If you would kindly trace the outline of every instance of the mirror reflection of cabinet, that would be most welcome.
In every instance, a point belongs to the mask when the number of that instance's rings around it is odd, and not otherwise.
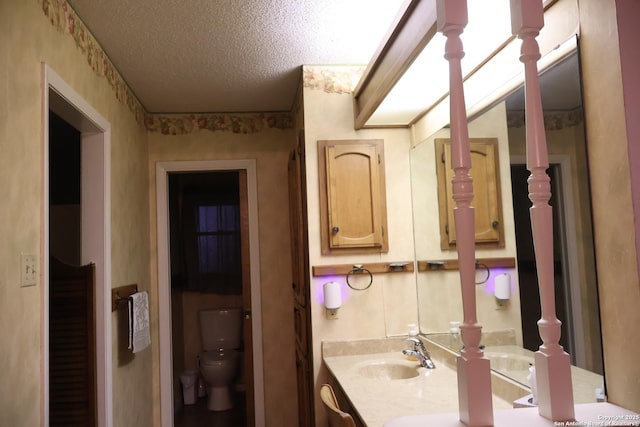
[[[554,277],[557,311],[564,309],[566,316],[559,318],[566,328],[561,334],[567,337],[567,350],[575,366],[591,372],[580,372],[579,381],[584,384],[603,372],[603,365],[598,304],[598,276],[595,269],[597,263],[594,249],[588,162],[581,92],[579,55],[577,51],[556,62],[540,75],[547,144],[550,162],[552,193],[559,197],[553,204],[555,241],[554,252]],[[523,340],[516,343],[520,351],[537,351],[540,341],[537,320],[541,317],[535,263],[531,262],[534,250],[531,238],[531,226],[528,221],[531,202],[528,198],[526,165],[524,91],[521,87],[506,95],[496,94],[492,106],[474,115],[469,121],[470,136],[497,135],[500,143],[502,193],[506,248],[497,252],[518,259],[514,280],[518,288],[521,321],[519,326],[505,318],[500,310],[486,310],[485,301],[479,292],[478,307],[483,314],[483,334],[521,327]],[[444,127],[411,148],[411,166],[415,237],[416,245],[416,259],[428,259],[438,246],[439,232],[429,218],[437,214],[431,208],[437,189],[433,176],[423,167],[427,163],[435,169],[435,138],[449,138],[450,130]],[[448,321],[460,310],[450,298],[436,298],[443,283],[432,281],[432,274],[417,274],[418,307],[421,332],[432,334],[448,330]],[[593,402],[596,398],[591,393],[574,397],[577,403]],[[492,368],[518,382],[516,371],[502,370],[492,363]],[[511,165],[511,175],[505,175],[504,163]],[[603,378],[598,376],[595,383],[602,384]],[[508,157],[502,144],[507,141]],[[513,172],[522,169],[522,175]],[[424,236],[433,236],[429,242]],[[585,390],[594,388],[587,384]],[[474,176],[474,188],[478,181]],[[511,217],[514,223],[511,231]]]
[[[494,138],[471,138],[470,142],[472,167],[470,171],[473,181],[474,196],[471,203],[475,211],[475,240],[477,246],[504,248],[504,229],[502,215],[498,154],[498,140]],[[455,249],[456,239],[455,223],[453,214],[455,205],[452,190],[452,179],[454,175],[451,160],[451,139],[435,139],[440,225],[441,249]]]
[[[336,252],[345,253],[349,250],[353,253],[388,252],[388,241],[386,231],[386,205],[383,140],[375,140],[329,140],[318,141],[321,222],[321,231],[322,253],[327,254]]]

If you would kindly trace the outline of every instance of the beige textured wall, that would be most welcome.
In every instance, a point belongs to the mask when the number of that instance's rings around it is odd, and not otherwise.
[[[289,241],[287,167],[288,153],[295,145],[295,134],[293,130],[276,130],[270,129],[258,133],[240,134],[202,130],[187,135],[171,136],[154,133],[149,133],[149,169],[152,218],[151,229],[156,230],[155,209],[155,164],[159,161],[182,160],[207,160],[256,159],[257,166],[261,291],[262,301],[264,374],[266,422],[268,426],[290,425],[291,420],[297,419],[297,401],[291,397],[296,395],[294,331],[292,320],[293,300],[291,288],[291,271]],[[152,293],[157,291],[157,239],[154,231],[151,240]],[[153,358],[154,381],[159,381],[159,359]],[[154,401],[156,412],[159,412],[159,396]],[[158,332],[156,324],[152,332],[156,337]],[[154,387],[154,392],[159,395],[159,387]]]
[[[113,286],[137,282],[141,289],[149,289],[148,251],[149,225],[147,173],[138,166],[147,159],[146,133],[126,106],[120,103],[108,82],[92,70],[72,37],[54,27],[44,14],[40,2],[34,1],[9,0],[0,2],[0,136],[2,151],[0,158],[0,197],[3,201],[0,213],[0,324],[5,325],[0,335],[0,365],[3,371],[3,379],[0,383],[0,425],[31,426],[41,425],[43,404],[42,337],[43,287],[40,281],[36,287],[19,288],[19,257],[21,252],[39,254],[38,265],[42,265],[43,236],[42,201],[43,188],[42,161],[43,157],[41,104],[42,94],[41,62],[45,62],[92,106],[111,123],[111,188],[112,270]],[[117,367],[117,349],[114,349],[113,384],[114,426],[151,426],[151,349],[139,354],[125,367]],[[12,329],[6,325],[20,325]]]
[[[594,0],[580,0],[582,72],[583,76],[586,128],[591,184],[594,227],[605,368],[605,379],[609,401],[640,412],[640,365],[637,360],[640,353],[640,340],[633,339],[633,330],[640,322],[640,288],[637,267],[634,234],[634,224],[631,194],[623,93],[620,76],[620,64],[614,3]]]
[[[370,262],[413,261],[413,242],[409,162],[409,130],[370,130],[354,131],[353,126],[352,94],[322,89],[324,85],[319,86],[304,84],[304,109],[306,153],[310,265],[359,264]],[[375,255],[321,256],[317,141],[325,139],[351,139],[356,138],[384,138],[389,253]],[[337,320],[326,320],[324,307],[320,303],[323,283],[332,279],[325,277],[311,277],[311,300],[314,367],[317,389],[326,377],[326,372],[321,367],[321,340],[372,338],[407,334],[407,323],[417,323],[417,315],[414,274],[409,273],[374,275],[372,287],[365,291],[348,290]],[[324,409],[316,397],[316,425],[326,425]],[[323,67],[326,76],[333,70],[339,71],[341,67]],[[314,74],[314,67],[305,67],[305,75]],[[344,277],[333,277],[345,286]]]

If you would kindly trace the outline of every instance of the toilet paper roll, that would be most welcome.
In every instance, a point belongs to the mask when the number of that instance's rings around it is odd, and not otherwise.
[[[502,273],[504,274],[497,275],[494,282],[495,286],[494,294],[497,299],[502,300],[510,300],[510,275],[507,273]]]
[[[339,283],[331,281],[333,282],[328,282],[323,285],[324,299],[324,304],[326,308],[331,310],[340,308],[342,302],[341,293],[341,287]]]

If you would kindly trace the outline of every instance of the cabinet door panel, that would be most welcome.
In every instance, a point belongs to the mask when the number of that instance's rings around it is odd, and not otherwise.
[[[504,247],[504,239],[500,191],[498,153],[497,139],[471,139],[470,142],[472,167],[470,171],[473,181],[474,196],[471,203],[474,208],[475,220],[475,244],[499,247]],[[436,144],[436,153],[439,160],[438,169],[438,181],[440,201],[441,243],[442,249],[448,249],[455,246],[456,238],[454,215],[455,202],[453,198],[451,181],[454,175],[451,165],[451,149],[450,140],[437,139]]]
[[[310,427],[314,425],[314,404],[312,376],[312,369],[308,358],[304,356],[296,349],[296,370],[298,394],[298,425],[301,427]]]
[[[377,162],[378,157],[376,147],[369,145],[352,145],[348,146],[330,146],[326,148],[329,210],[329,225],[331,233],[330,247],[362,247],[381,246],[382,233],[379,221],[379,196],[380,192]]]
[[[385,193],[383,140],[336,140],[336,141],[318,141],[321,218],[321,238],[323,255],[337,250],[342,253],[349,250],[353,253],[384,252],[388,251],[388,240],[385,232],[386,224],[386,197]]]
[[[292,286],[296,302],[306,307],[308,288],[307,276],[308,268],[308,242],[307,237],[305,183],[303,176],[304,170],[304,156],[300,149],[291,152],[288,165],[289,183],[289,214],[291,246],[292,278]]]
[[[296,304],[294,307],[294,326],[296,341],[297,345],[304,356],[309,356],[310,341],[309,340],[309,333],[310,325],[308,321],[307,309]]]

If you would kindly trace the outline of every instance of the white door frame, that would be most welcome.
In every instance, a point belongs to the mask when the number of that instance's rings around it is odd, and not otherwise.
[[[43,332],[43,418],[45,427],[49,425],[49,239],[49,110],[54,112],[81,132],[81,264],[95,263],[96,365],[96,385],[97,427],[112,427],[113,419],[112,380],[112,342],[110,309],[111,267],[110,190],[110,123],[44,62],[42,68],[43,82],[42,103],[43,143],[43,226],[44,231],[42,252]]]
[[[173,172],[236,170],[247,170],[250,259],[251,295],[254,385],[255,427],[265,427],[264,388],[264,376],[263,369],[261,299],[257,186],[256,163],[254,159],[241,160],[168,161],[156,163],[157,214],[158,276],[160,369],[161,427],[173,427],[174,412],[173,403],[173,383],[171,303],[169,241],[168,173]]]

